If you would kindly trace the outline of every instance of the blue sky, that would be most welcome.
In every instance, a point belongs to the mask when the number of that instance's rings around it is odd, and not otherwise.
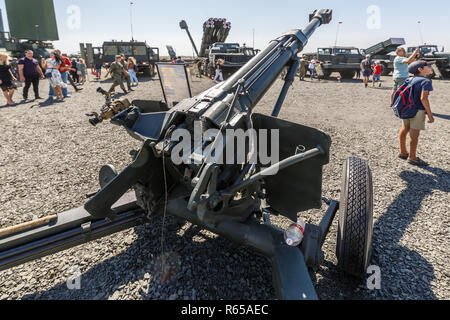
[[[287,30],[304,27],[307,23],[309,12],[316,8],[330,8],[334,10],[334,18],[332,24],[322,27],[313,35],[305,51],[314,51],[317,47],[334,45],[337,31],[337,22],[342,21],[338,39],[338,45],[348,45],[365,48],[391,37],[404,37],[408,45],[415,45],[421,42],[418,24],[420,20],[424,42],[445,46],[446,51],[450,51],[450,16],[450,2],[438,0],[420,1],[416,0],[404,1],[372,0],[311,1],[277,0],[266,1],[246,0],[209,1],[189,0],[154,1],[144,0],[134,0],[134,39],[141,41],[146,41],[152,46],[159,47],[162,55],[167,55],[166,45],[172,45],[180,55],[192,55],[192,49],[186,33],[179,28],[179,21],[183,19],[187,21],[195,42],[200,45],[203,22],[210,17],[219,17],[226,18],[233,24],[228,41],[251,44],[254,30],[256,47],[261,49],[271,40]],[[79,42],[88,42],[98,46],[105,40],[127,40],[131,39],[130,22],[130,0],[54,0],[60,39],[55,45],[70,54],[79,51]],[[4,1],[0,0],[0,5],[7,30],[7,24]],[[72,7],[79,8],[80,16],[78,26],[75,11],[68,12]],[[212,3],[223,3],[212,7]],[[428,8],[423,11],[417,8]]]

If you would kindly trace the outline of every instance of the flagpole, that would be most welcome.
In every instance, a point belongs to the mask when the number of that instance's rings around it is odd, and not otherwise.
[[[421,28],[421,21],[418,21],[418,25],[419,33],[421,40],[421,44],[424,44],[422,31]]]
[[[336,37],[335,43],[335,47],[337,46],[338,40],[339,30],[340,26],[342,23],[343,22],[338,22]]]
[[[130,2],[130,21],[131,27],[132,43],[134,40],[133,24],[133,16],[132,14],[133,2]]]
[[[255,30],[253,27],[253,49],[255,49]]]

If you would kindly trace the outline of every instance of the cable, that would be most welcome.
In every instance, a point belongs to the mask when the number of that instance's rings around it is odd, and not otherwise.
[[[165,226],[167,214],[168,200],[168,190],[167,175],[165,159],[165,150],[166,146],[164,146],[162,151],[163,173],[164,178],[165,194],[164,208],[163,213],[163,217],[161,233],[161,243],[162,265],[162,271],[165,272],[166,263],[165,248],[164,244],[165,236]],[[170,127],[164,138],[165,141],[169,135],[172,131]]]

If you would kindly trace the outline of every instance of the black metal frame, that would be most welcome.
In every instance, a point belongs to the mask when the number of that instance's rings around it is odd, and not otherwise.
[[[168,200],[168,214],[188,221],[203,228],[241,244],[245,245],[266,257],[270,260],[273,267],[273,275],[274,285],[278,299],[291,300],[314,300],[318,299],[307,268],[317,268],[321,262],[323,244],[330,227],[339,208],[339,202],[324,200],[330,205],[319,226],[308,224],[305,230],[305,236],[301,246],[297,247],[288,246],[284,240],[284,231],[272,225],[266,215],[264,223],[258,218],[254,216],[244,222],[226,221],[213,225],[203,223],[195,212],[188,210],[186,201],[180,198]],[[45,225],[0,239],[0,271],[4,270],[113,234],[134,227],[151,222],[145,212],[137,206],[134,194],[128,193],[114,208],[117,217],[113,220],[107,218],[94,220],[83,207],[59,214],[55,225]]]

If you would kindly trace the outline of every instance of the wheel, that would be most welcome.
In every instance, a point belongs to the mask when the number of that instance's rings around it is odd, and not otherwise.
[[[385,63],[380,64],[382,65],[382,76],[389,76],[389,75],[391,72],[391,70],[389,69],[387,64]]]
[[[106,165],[102,167],[99,174],[99,179],[100,185],[102,189],[111,181],[118,175],[118,173],[115,168],[111,165]]]
[[[149,68],[145,68],[143,72],[143,75],[147,77],[152,77],[152,74],[150,66]]]
[[[332,72],[327,70],[324,70],[324,79],[328,79],[330,76]]]
[[[345,71],[341,71],[340,73],[342,78],[345,79],[353,79],[355,75],[355,71],[353,70],[347,70]]]
[[[373,184],[371,171],[367,163],[363,160],[355,158],[349,158],[344,167],[344,174],[341,195],[341,199],[336,253],[338,261],[338,267],[345,272],[356,277],[361,277],[366,273],[371,257],[371,253],[373,229]]]

